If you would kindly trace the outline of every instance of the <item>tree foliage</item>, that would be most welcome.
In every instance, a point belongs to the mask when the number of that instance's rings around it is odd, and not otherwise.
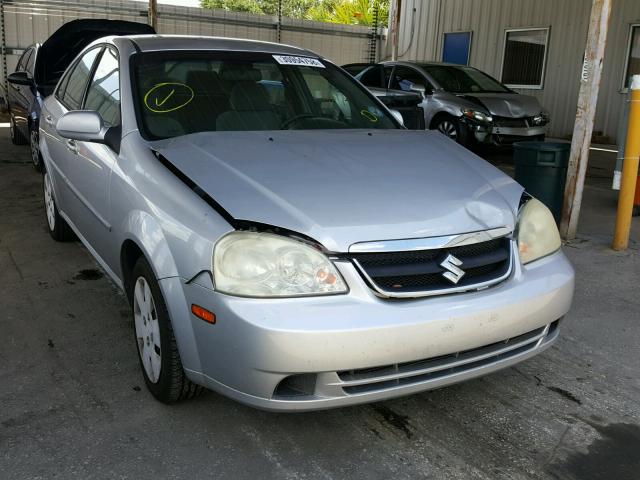
[[[389,11],[389,0],[282,0],[282,15],[287,17],[345,24],[372,25],[374,17],[374,5],[378,6],[378,19],[379,25],[386,25]],[[203,8],[218,9],[259,14],[278,15],[278,0],[200,0]]]

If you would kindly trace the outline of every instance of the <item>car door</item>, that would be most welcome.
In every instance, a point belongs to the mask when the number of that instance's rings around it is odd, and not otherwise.
[[[27,126],[27,121],[28,111],[32,96],[31,87],[26,85],[18,85],[8,82],[8,101],[10,110],[15,122],[16,127],[20,129],[25,137],[28,135]],[[15,72],[26,72],[30,60],[34,52],[34,48],[28,48],[19,59]]]
[[[45,101],[41,115],[43,121],[40,122],[41,136],[41,149],[43,145],[48,161],[46,166],[53,181],[58,209],[74,225],[77,221],[78,211],[76,197],[77,190],[70,184],[69,172],[77,167],[77,145],[75,141],[63,138],[59,135],[56,129],[56,124],[59,118],[70,110],[79,110],[83,102],[89,80],[92,76],[94,65],[103,47],[95,47],[86,52],[74,62],[67,70],[60,81],[54,94]]]
[[[397,65],[394,69],[391,75],[390,88],[395,90],[412,91],[419,89],[424,89],[423,101],[420,105],[425,115],[425,125],[429,125],[429,121],[433,115],[430,99],[433,92],[433,86],[423,73],[412,67],[403,65]]]
[[[67,177],[73,194],[70,204],[74,222],[85,239],[103,260],[108,249],[111,228],[108,189],[111,172],[119,154],[107,145],[91,142],[75,141],[68,159]],[[100,55],[94,68],[81,106],[82,110],[95,111],[100,114],[106,127],[118,127],[120,123],[120,92],[119,69],[117,52],[112,47],[106,47]]]

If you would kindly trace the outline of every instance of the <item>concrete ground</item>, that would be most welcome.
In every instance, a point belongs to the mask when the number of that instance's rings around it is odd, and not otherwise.
[[[564,248],[578,272],[575,305],[563,324],[559,342],[547,352],[520,365],[486,377],[444,389],[377,404],[306,414],[274,414],[251,409],[213,393],[171,407],[159,403],[145,390],[134,347],[132,322],[127,304],[79,243],[56,244],[46,232],[40,178],[28,163],[27,149],[10,146],[7,127],[0,130],[0,479],[172,478],[403,479],[637,479],[640,473],[640,219],[635,220],[631,250],[620,254],[609,250],[617,195],[609,189],[612,159],[602,154],[593,155],[578,239]],[[508,155],[491,153],[492,159],[510,172]]]

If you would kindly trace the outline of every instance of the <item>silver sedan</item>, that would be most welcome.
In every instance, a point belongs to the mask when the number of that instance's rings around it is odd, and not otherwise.
[[[44,195],[48,228],[56,241],[78,237],[130,301],[140,362],[147,387],[156,398],[167,403],[190,397],[206,387],[250,405],[270,410],[310,410],[381,400],[444,386],[507,367],[541,352],[557,339],[560,321],[571,305],[575,273],[562,252],[558,232],[549,210],[506,175],[439,133],[403,130],[397,116],[340,69],[312,52],[278,44],[199,37],[124,36],[103,38],[88,46],[72,63],[43,107],[40,140],[44,164]]]

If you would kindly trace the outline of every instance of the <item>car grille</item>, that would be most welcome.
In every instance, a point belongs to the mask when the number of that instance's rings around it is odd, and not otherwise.
[[[515,118],[505,117],[493,116],[493,121],[494,125],[498,127],[511,128],[527,128],[534,125],[533,121],[533,117]]]
[[[481,347],[446,355],[415,361],[370,368],[342,371],[337,372],[343,391],[348,394],[360,394],[374,392],[396,387],[437,380],[441,378],[462,373],[487,366],[534,350],[541,345],[554,339],[558,332],[558,320],[551,324],[512,338]]]
[[[449,248],[383,253],[366,253],[352,254],[352,259],[370,285],[377,293],[391,297],[408,297],[450,293],[454,291],[465,291],[487,286],[505,279],[511,271],[511,239],[504,237],[473,244]],[[449,255],[453,255],[462,262],[460,268],[465,272],[456,285],[444,276],[447,271],[441,264]]]

